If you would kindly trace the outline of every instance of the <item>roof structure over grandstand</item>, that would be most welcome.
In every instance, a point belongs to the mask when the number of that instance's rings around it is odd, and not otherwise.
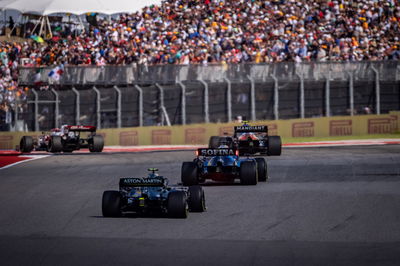
[[[90,12],[92,12],[110,15],[120,13],[132,13],[138,11],[144,7],[147,6],[160,4],[162,0],[83,0],[33,0],[2,0],[0,3],[0,10],[16,10],[22,13],[30,13],[44,16],[59,13],[68,13],[78,15],[84,14]]]

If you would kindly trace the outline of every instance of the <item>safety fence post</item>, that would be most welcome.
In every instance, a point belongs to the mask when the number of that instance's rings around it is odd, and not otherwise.
[[[80,123],[80,94],[78,90],[74,87],[72,87],[72,91],[75,93],[76,97],[76,104],[75,117],[75,121],[76,125],[79,125]]]
[[[117,127],[120,128],[122,127],[122,121],[121,117],[122,111],[121,113],[122,103],[122,93],[120,89],[115,85],[113,88],[117,93]]]
[[[166,122],[168,126],[171,126],[170,119],[164,104],[164,89],[157,83],[155,83],[155,85],[159,90],[160,94],[159,98],[160,104],[161,114],[162,122],[165,117],[166,121]],[[163,122],[162,124],[164,124]]]
[[[274,119],[277,120],[279,119],[279,98],[278,83],[278,79],[273,73],[271,76],[274,81]]]
[[[55,127],[58,128],[59,128],[59,118],[58,120],[59,116],[59,95],[53,87],[51,90],[55,96]]]
[[[304,80],[303,73],[300,74],[302,75],[297,74],[300,79],[300,118],[305,118],[305,104],[304,87]]]
[[[376,105],[376,114],[380,114],[381,113],[380,106],[380,85],[379,78],[380,80],[379,71],[373,66],[370,68],[374,71],[375,75],[375,87]]]
[[[10,128],[10,131],[12,131],[16,132],[17,130],[18,117],[19,111],[18,105],[20,102],[21,101],[16,101],[15,109],[14,114],[14,127]]]
[[[96,95],[96,111],[97,121],[96,125],[98,129],[101,129],[101,95],[99,90],[98,90],[94,85],[92,89],[95,91]]]
[[[139,112],[138,117],[139,115],[139,126],[142,127],[143,125],[143,91],[141,87],[137,85],[134,85],[134,86],[137,90],[139,94],[139,101],[138,106]]]
[[[177,81],[177,83],[181,88],[181,115],[182,125],[186,125],[186,87],[181,81]]]
[[[330,117],[331,116],[330,105],[330,86],[331,72],[329,69],[328,75],[326,79],[325,90],[325,101],[326,117]]]
[[[209,95],[208,84],[204,81],[201,79],[197,80],[204,85],[204,121],[205,123],[209,123]]]
[[[350,100],[349,98],[350,106],[350,115],[353,116],[354,114],[354,81],[353,72],[349,72],[349,94]]]
[[[232,99],[231,86],[231,82],[228,78],[224,77],[224,80],[227,84],[227,90],[226,94],[227,98],[227,115],[228,121],[226,122],[231,122],[232,120]]]
[[[35,89],[32,89],[32,93],[33,92],[35,98],[34,99],[34,119],[35,131],[37,132],[39,131],[38,114],[39,103],[38,102],[38,94]]]
[[[250,93],[251,113],[251,119],[252,121],[256,121],[256,110],[255,93],[255,85],[254,80],[251,76],[247,75],[247,77],[249,80],[251,84]]]

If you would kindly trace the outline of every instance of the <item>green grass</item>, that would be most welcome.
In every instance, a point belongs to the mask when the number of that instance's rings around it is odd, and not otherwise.
[[[283,144],[284,143],[291,143],[304,142],[325,141],[346,140],[353,140],[374,139],[400,139],[400,133],[396,133],[392,134],[379,134],[367,135],[349,136],[345,136],[325,137],[312,137],[292,138],[288,138],[282,137]]]

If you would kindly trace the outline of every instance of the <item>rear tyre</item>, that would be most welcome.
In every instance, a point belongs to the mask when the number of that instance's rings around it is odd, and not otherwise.
[[[189,208],[191,212],[204,212],[206,208],[205,205],[205,198],[204,191],[201,186],[192,186],[190,187],[189,188],[189,196],[190,194],[189,201]]]
[[[30,136],[24,136],[21,138],[20,145],[20,151],[28,153],[32,151],[34,147],[33,144],[33,138]]]
[[[268,139],[268,148],[267,155],[270,156],[280,156],[281,154],[281,150],[282,146],[281,144],[281,140],[280,136],[269,136]]]
[[[246,162],[242,162],[240,166],[240,181],[242,185],[256,185],[257,183],[257,169],[256,162],[252,161],[244,161]]]
[[[199,183],[198,176],[198,169],[196,163],[192,162],[183,162],[181,170],[181,180],[184,186],[189,186],[196,185]]]
[[[261,182],[266,182],[268,177],[267,164],[264,158],[256,158],[257,165],[258,181]]]
[[[63,146],[61,137],[59,136],[52,136],[49,142],[49,151],[53,153],[61,152],[63,150]]]
[[[188,208],[186,196],[185,192],[181,191],[174,191],[169,193],[168,197],[167,210],[170,217],[177,218],[187,218],[188,212]]]
[[[218,136],[211,136],[209,142],[209,148],[217,148],[219,147],[219,143],[220,137]]]
[[[102,202],[102,213],[104,217],[120,217],[121,215],[121,196],[119,192],[117,191],[106,191],[103,193]]]
[[[94,135],[89,144],[89,151],[92,152],[102,152],[102,151],[104,147],[104,140],[103,136],[99,135]]]

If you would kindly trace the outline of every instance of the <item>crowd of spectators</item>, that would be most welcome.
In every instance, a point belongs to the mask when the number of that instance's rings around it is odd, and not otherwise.
[[[117,19],[109,20],[108,18],[98,19],[84,33],[76,27],[72,29],[68,24],[60,25],[55,37],[44,46],[23,46],[19,57],[29,58],[28,63],[34,65],[50,65],[60,61],[72,65],[103,65],[107,64],[120,65],[135,63],[144,64],[202,64],[226,62],[225,63],[295,61],[349,61],[399,59],[400,15],[400,1],[357,0],[353,1],[293,0],[264,1],[256,0],[171,0],[164,3],[161,7],[153,6],[144,9],[140,12],[122,15]]]
[[[396,0],[381,1],[377,0],[355,0],[351,1],[337,0],[192,0],[167,0],[160,6],[151,6],[132,14],[124,14],[114,18],[93,16],[85,30],[82,26],[67,23],[54,25],[54,36],[44,43],[29,41],[18,43],[1,42],[0,61],[0,95],[1,109],[16,98],[24,96],[25,90],[17,86],[18,68],[21,64],[25,66],[76,65],[128,65],[133,63],[150,65],[159,64],[189,64],[236,63],[251,62],[256,63],[290,61],[298,62],[311,61],[351,61],[374,60],[398,60],[400,56],[400,2]]]
[[[0,131],[9,130],[10,126],[13,121],[14,112],[15,112],[17,108],[21,109],[23,107],[26,97],[27,88],[25,88],[18,86],[18,51],[20,48],[19,44],[15,43],[5,43],[1,42],[0,45]]]

